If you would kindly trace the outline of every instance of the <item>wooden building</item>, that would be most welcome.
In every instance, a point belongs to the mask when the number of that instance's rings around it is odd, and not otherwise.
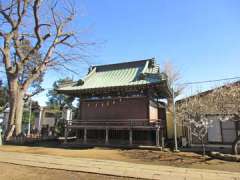
[[[156,64],[154,59],[149,59],[145,60],[136,61],[104,65],[90,67],[88,73],[83,79],[71,84],[65,85],[59,88],[57,92],[80,98],[78,117],[69,122],[67,128],[68,132],[75,133],[79,141],[84,142],[82,143],[129,145],[137,144],[152,145],[160,145],[166,133],[166,107],[164,103],[171,93],[168,86],[166,74],[160,72],[159,66]]]

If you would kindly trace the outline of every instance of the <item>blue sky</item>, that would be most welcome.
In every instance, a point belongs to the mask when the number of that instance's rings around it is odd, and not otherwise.
[[[90,64],[99,64],[114,63],[131,60],[136,60],[155,57],[160,66],[167,60],[171,60],[177,69],[179,69],[182,75],[182,82],[216,79],[236,76],[240,76],[240,0],[173,0],[123,0],[119,1],[107,0],[82,0],[75,3],[78,13],[75,28],[82,29],[81,37],[85,40],[98,43],[95,47],[88,50],[89,56],[88,60]],[[57,79],[66,76],[72,76],[76,79],[81,78],[86,72],[88,64],[80,64],[75,68],[79,73],[79,75],[72,75],[68,73],[55,73],[51,72],[47,73],[43,84],[45,88],[51,88],[52,83]],[[35,98],[43,105],[46,100],[45,92]]]

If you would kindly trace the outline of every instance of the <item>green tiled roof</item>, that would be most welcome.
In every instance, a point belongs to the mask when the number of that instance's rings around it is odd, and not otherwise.
[[[89,73],[82,79],[81,83],[74,83],[70,85],[64,86],[58,89],[59,92],[78,91],[92,89],[107,88],[111,87],[128,86],[143,85],[155,83],[159,83],[166,79],[166,76],[160,72],[159,66],[155,64],[154,59],[146,59],[148,60],[135,61],[122,63],[105,65],[95,66],[90,67]]]

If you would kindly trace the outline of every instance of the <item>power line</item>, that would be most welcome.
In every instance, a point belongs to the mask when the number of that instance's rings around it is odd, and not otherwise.
[[[198,84],[209,83],[222,81],[233,80],[240,79],[240,76],[238,77],[225,78],[221,79],[208,80],[200,81],[195,81],[183,83],[176,83],[176,85],[183,85]]]

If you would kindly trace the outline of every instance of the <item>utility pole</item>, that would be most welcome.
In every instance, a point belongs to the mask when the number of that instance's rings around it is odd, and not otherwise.
[[[29,113],[28,126],[28,131],[27,135],[29,138],[30,134],[31,122],[31,116],[32,106],[32,102],[30,97],[29,99]]]
[[[177,134],[177,131],[176,118],[175,102],[175,97],[174,86],[172,86],[172,97],[173,101],[172,99],[173,103],[172,101],[173,105],[173,116],[174,130],[174,142],[175,146],[174,151],[176,152],[180,151],[178,149]]]

